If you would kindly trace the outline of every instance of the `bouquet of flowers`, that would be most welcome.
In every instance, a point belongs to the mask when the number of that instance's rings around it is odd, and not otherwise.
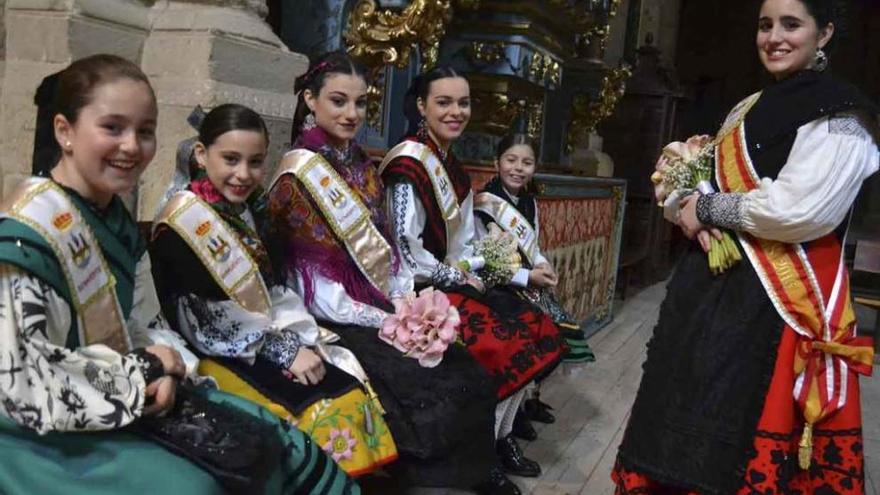
[[[395,313],[384,320],[379,331],[379,338],[402,352],[407,356],[418,359],[420,365],[429,368],[437,366],[442,360],[443,354],[450,344],[456,341],[458,337],[457,329],[460,323],[460,317],[456,308],[452,306],[444,293],[429,287],[416,294],[411,292],[403,298],[394,299]]]
[[[490,223],[488,235],[473,243],[474,254],[484,260],[484,265],[479,271],[480,278],[487,287],[508,284],[521,265],[521,258],[519,254],[517,240],[508,232],[504,231],[494,223]]]
[[[663,207],[667,197],[676,191],[687,194],[695,190],[705,194],[714,192],[711,182],[714,170],[714,145],[710,136],[703,135],[690,137],[686,142],[672,142],[664,148],[651,179],[659,205]],[[741,254],[728,232],[723,232],[721,240],[711,237],[711,247],[708,253],[710,269],[716,274],[721,273],[741,259]]]

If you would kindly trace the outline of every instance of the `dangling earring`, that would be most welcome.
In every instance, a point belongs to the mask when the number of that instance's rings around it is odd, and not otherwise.
[[[309,131],[315,128],[317,124],[313,113],[309,113],[305,118],[301,128],[305,131]]]
[[[422,117],[418,124],[417,137],[421,140],[428,140],[429,138],[426,119]]]
[[[819,72],[822,72],[826,70],[829,61],[827,56],[823,50],[819,48],[816,53],[814,64],[814,69]]]

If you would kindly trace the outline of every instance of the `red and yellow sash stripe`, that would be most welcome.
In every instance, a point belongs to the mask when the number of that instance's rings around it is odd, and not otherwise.
[[[812,426],[842,408],[846,402],[846,390],[850,373],[870,375],[872,371],[873,351],[870,338],[856,337],[856,321],[851,299],[848,273],[844,265],[842,247],[834,233],[802,245],[761,239],[740,231],[740,242],[775,307],[783,319],[800,337],[794,368],[797,379],[793,393],[807,421],[801,444],[801,465],[808,468]],[[759,180],[747,151],[744,125],[741,119],[716,141],[716,175],[721,192],[744,193],[758,188]]]

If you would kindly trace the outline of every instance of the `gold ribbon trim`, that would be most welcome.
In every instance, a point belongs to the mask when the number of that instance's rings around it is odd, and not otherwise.
[[[232,230],[213,208],[190,191],[180,191],[168,201],[154,223],[154,229],[162,224],[169,226],[186,242],[230,300],[234,301],[245,310],[269,316],[271,304],[268,292],[257,265],[250,255],[236,232]]]
[[[305,149],[296,149],[286,155],[270,185],[270,190],[281,176],[291,173],[303,184],[320,210],[338,240],[342,242],[351,257],[361,272],[374,287],[387,296],[390,292],[390,282],[393,259],[392,248],[373,223],[369,211],[356,194],[321,155]]]

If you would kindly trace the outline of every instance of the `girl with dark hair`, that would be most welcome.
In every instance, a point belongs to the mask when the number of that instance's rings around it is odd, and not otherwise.
[[[180,165],[190,173],[185,190],[172,194],[156,218],[150,249],[154,259],[154,272],[165,312],[174,326],[203,357],[198,371],[215,379],[221,389],[260,404],[280,417],[293,420],[351,476],[368,473],[394,460],[398,455],[377,400],[367,397],[371,387],[356,357],[345,348],[333,345],[339,338],[318,326],[296,293],[285,286],[259,233],[266,218],[262,185],[269,137],[263,119],[254,111],[238,104],[216,106],[200,123],[198,140],[189,147],[181,147]]]
[[[133,495],[161,492],[215,494],[227,489],[255,493],[293,493],[302,488],[359,492],[343,475],[310,479],[324,455],[302,434],[257,405],[221,392],[196,388],[189,382],[199,362],[161,317],[144,242],[118,195],[131,189],[156,152],[156,100],[148,80],[136,65],[114,55],[97,55],[75,61],[63,71],[45,79],[38,90],[38,143],[34,167],[50,177],[28,179],[3,202],[0,226],[0,354],[2,412],[0,416],[0,493],[114,494],[123,489]]]
[[[531,183],[536,170],[536,155],[533,140],[526,134],[509,134],[499,141],[494,163],[497,173],[474,198],[474,210],[478,220],[476,224],[477,236],[482,237],[488,235],[490,225],[495,224],[502,230],[509,232],[518,242],[522,266],[512,277],[505,289],[513,292],[552,318],[565,338],[568,349],[563,361],[570,363],[587,363],[595,360],[578,322],[565,311],[552,292],[558,279],[556,273],[550,263],[541,252],[539,242],[538,203],[531,191]],[[533,441],[538,435],[528,420],[550,423],[555,421],[548,405],[540,401],[536,385],[515,419],[513,430],[514,436]]]
[[[474,274],[483,264],[483,260],[473,255],[471,243],[475,235],[475,223],[470,179],[450,149],[451,144],[464,131],[471,113],[468,81],[448,67],[438,67],[417,78],[407,94],[406,111],[413,133],[387,154],[380,168],[385,185],[394,234],[402,258],[401,286],[416,287],[432,286],[446,291],[462,316],[461,337],[469,351],[493,377],[497,399],[495,431],[499,456],[505,471],[524,476],[539,476],[541,466],[525,457],[510,432],[515,415],[524,396],[526,386],[550,372],[560,360],[564,350],[564,342],[551,319],[511,293],[493,288],[488,291]]]
[[[390,300],[400,294],[391,282],[400,265],[383,208],[383,188],[375,166],[353,139],[365,120],[366,83],[363,71],[344,53],[332,53],[312,61],[309,70],[297,80],[302,110],[295,121],[293,150],[286,154],[269,189],[270,234],[284,254],[286,276],[299,289],[310,311],[339,335],[365,365],[387,413],[386,417],[401,454],[397,473],[406,485],[470,487],[486,480],[494,463],[492,430],[494,398],[488,376],[463,348],[451,345],[438,366],[428,369],[379,339],[378,328],[394,310]],[[353,218],[365,219],[349,231],[338,228]]]
[[[851,207],[863,181],[878,170],[877,107],[852,86],[838,82],[822,72],[828,62],[824,50],[836,27],[827,15],[831,2],[814,0],[763,0],[758,18],[756,42],[759,58],[776,82],[735,106],[714,140],[715,192],[695,193],[668,207],[677,211],[677,223],[688,237],[698,239],[678,265],[649,345],[642,379],[613,474],[620,494],[636,493],[729,494],[780,493],[856,495],[865,493],[859,385],[859,374],[871,374],[873,350],[869,339],[858,335],[842,248]],[[744,258],[722,273],[714,276],[704,251],[720,228],[733,233]]]

